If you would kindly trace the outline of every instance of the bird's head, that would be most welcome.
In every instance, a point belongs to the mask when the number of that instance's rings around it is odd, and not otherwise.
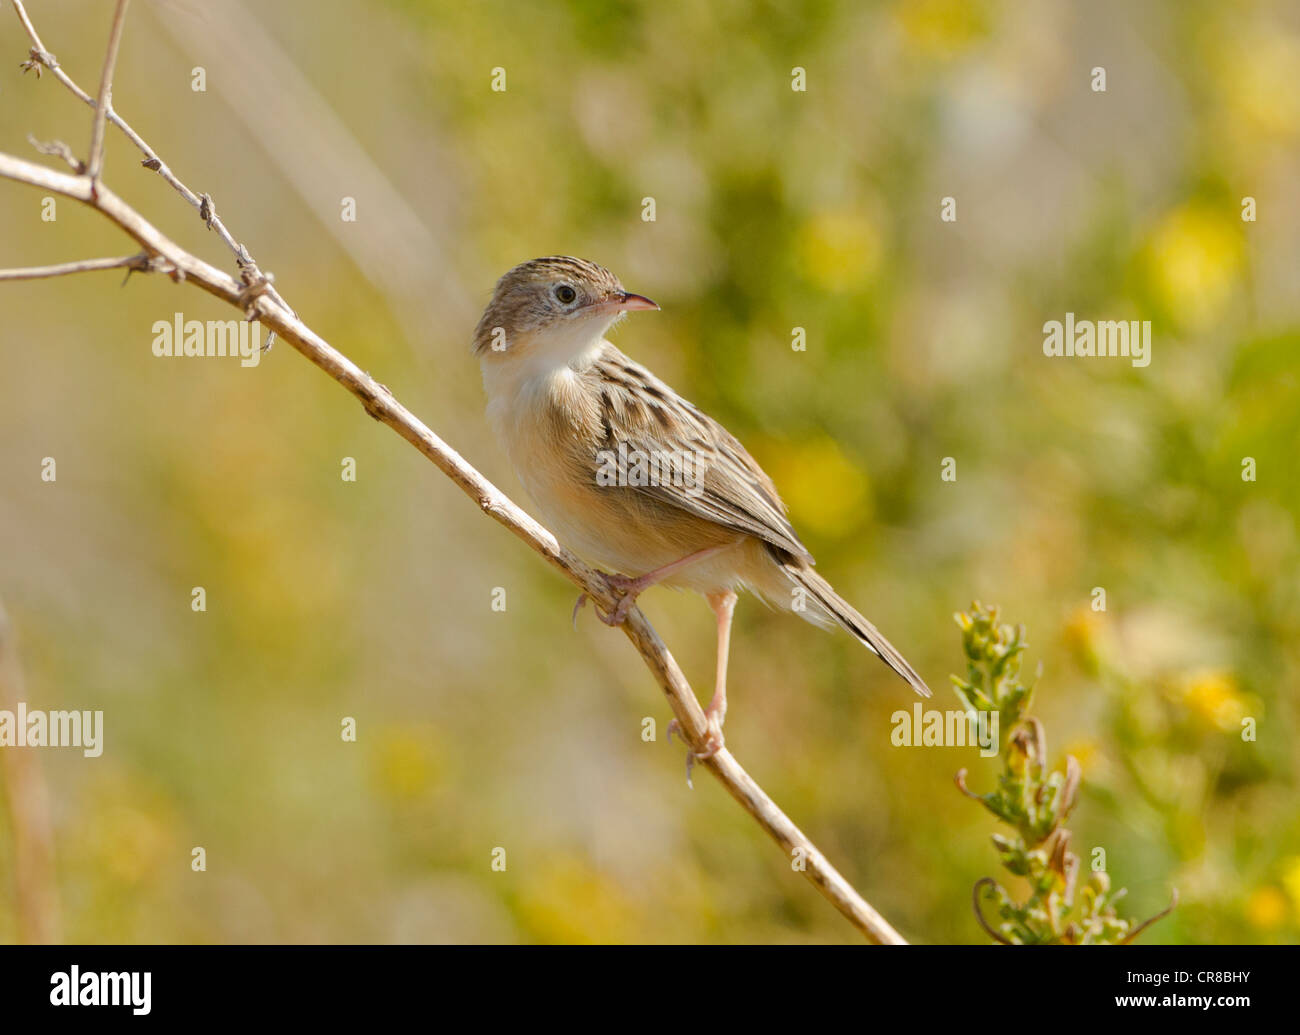
[[[649,299],[626,291],[616,276],[602,266],[574,257],[556,256],[531,260],[516,266],[501,277],[474,334],[474,353],[482,358],[544,354],[563,362],[600,340],[611,325],[629,311],[659,309],[658,305]]]

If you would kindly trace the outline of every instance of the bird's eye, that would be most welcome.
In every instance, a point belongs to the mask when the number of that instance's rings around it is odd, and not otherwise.
[[[568,304],[572,302],[576,299],[576,291],[572,286],[565,284],[561,284],[555,288],[554,294],[559,301],[564,304]]]

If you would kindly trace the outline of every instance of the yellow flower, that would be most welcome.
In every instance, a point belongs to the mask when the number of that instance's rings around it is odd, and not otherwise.
[[[881,232],[875,220],[860,208],[823,211],[810,218],[800,229],[796,244],[800,267],[808,278],[820,288],[830,291],[844,291],[861,286],[877,273],[885,251]]]
[[[793,517],[796,527],[807,527],[829,538],[844,536],[855,529],[871,512],[869,486],[865,472],[847,458],[832,438],[820,436],[812,440],[775,452],[771,472]]]
[[[1282,882],[1297,912],[1300,913],[1300,856],[1293,856],[1285,861],[1285,867],[1282,878]]]
[[[1231,222],[1237,212],[1194,203],[1172,211],[1156,226],[1148,242],[1146,256],[1148,274],[1156,294],[1169,312],[1178,322],[1192,330],[1203,329],[1219,318],[1230,299],[1238,280],[1243,254],[1240,224]]]
[[[1074,741],[1066,747],[1066,754],[1074,757],[1079,764],[1082,773],[1089,774],[1095,764],[1098,764],[1101,758],[1100,747],[1096,740],[1091,738]]]
[[[429,789],[437,780],[440,769],[433,745],[434,732],[426,728],[416,729],[395,728],[381,732],[375,760],[375,768],[379,785],[383,793],[394,799],[412,799]]]
[[[634,940],[644,921],[639,905],[623,891],[621,886],[575,857],[558,858],[543,867],[524,887],[520,900],[521,916],[540,941],[549,944],[610,944]]]
[[[1067,648],[1081,666],[1088,672],[1096,672],[1101,628],[1101,620],[1098,614],[1092,610],[1090,605],[1084,604],[1074,610],[1063,629],[1063,639]]]
[[[1226,732],[1237,730],[1246,713],[1246,704],[1231,674],[1217,670],[1205,670],[1191,675],[1185,679],[1182,688],[1183,702],[1190,711],[1211,725]]]
[[[1248,922],[1255,928],[1263,930],[1274,930],[1282,926],[1286,921],[1288,913],[1288,900],[1276,887],[1264,886],[1254,890],[1246,903],[1245,911]]]
[[[896,8],[895,19],[905,38],[914,49],[928,56],[943,59],[956,56],[988,31],[988,17],[983,4],[972,0],[903,0]]]

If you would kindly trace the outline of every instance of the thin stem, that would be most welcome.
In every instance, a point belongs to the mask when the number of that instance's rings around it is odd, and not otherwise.
[[[197,211],[207,227],[215,232],[234,255],[241,271],[245,270],[254,278],[262,276],[260,269],[245,247],[237,241],[217,213],[210,196],[197,193],[185,184],[128,122],[110,108],[102,109],[108,122],[116,126],[144,156],[142,165],[155,172]],[[35,68],[38,76],[42,68],[51,72],[60,83],[82,102],[97,108],[97,100],[79,86],[62,68],[53,54],[47,51],[21,0],[10,0],[32,44],[30,59],[23,67]],[[288,306],[272,286],[268,293],[283,305]]]
[[[149,268],[150,258],[142,252],[134,255],[108,258],[85,259],[47,266],[4,269],[0,269],[0,281],[28,280],[49,278],[78,273],[120,268],[143,270]]]
[[[3,790],[11,820],[14,842],[14,873],[17,896],[17,915],[19,938],[27,944],[48,944],[60,941],[59,897],[54,874],[54,841],[46,786],[41,769],[40,752],[11,748],[0,750],[0,772],[4,775]],[[0,601],[0,708],[13,713],[27,699],[14,636],[3,606]]]
[[[93,124],[87,171],[93,183],[97,184],[102,170],[106,116],[111,107],[112,84],[129,0],[117,0],[115,11],[102,73]]]

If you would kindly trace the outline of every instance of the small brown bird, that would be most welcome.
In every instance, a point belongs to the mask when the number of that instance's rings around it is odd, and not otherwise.
[[[813,569],[813,558],[791,526],[774,484],[734,436],[609,342],[604,334],[629,311],[660,309],[652,300],[626,291],[614,274],[597,264],[571,257],[546,257],[519,264],[501,278],[475,332],[474,349],[480,359],[490,419],[514,467],[544,520],[561,541],[592,563],[615,573],[604,577],[620,603],[603,621],[619,625],[641,592],[655,583],[696,590],[706,596],[717,618],[716,692],[706,710],[711,736],[704,758],[722,748],[730,626],[738,589],[749,589],[774,605],[825,627],[837,623],[870,649],[924,697],[930,689],[899,652]]]

